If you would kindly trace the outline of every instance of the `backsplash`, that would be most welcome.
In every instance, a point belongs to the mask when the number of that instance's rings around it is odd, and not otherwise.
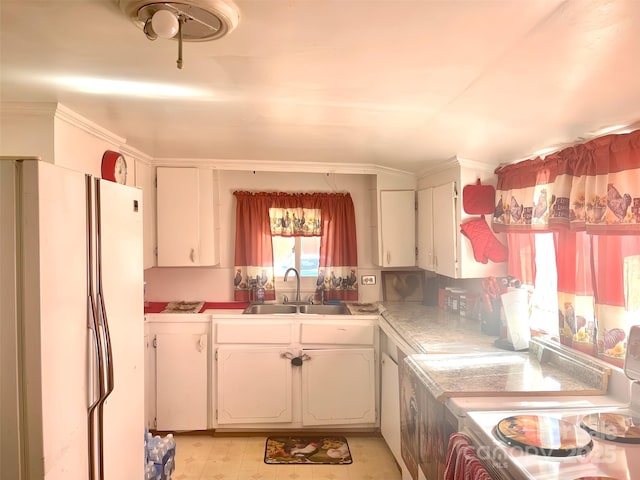
[[[194,301],[227,302],[233,301],[233,289],[231,280],[234,272],[232,268],[208,267],[188,267],[182,268],[174,267],[172,268],[153,268],[145,270],[144,277],[146,284],[146,290],[145,301],[152,302],[181,301]],[[383,300],[379,281],[374,285],[359,285],[359,302],[370,303]],[[374,269],[358,268],[359,275],[375,275],[380,279],[380,271]],[[279,302],[281,298],[281,294],[286,294],[292,300],[295,296],[294,289],[289,290],[279,289],[277,293]],[[301,298],[307,298],[313,291],[301,291]]]

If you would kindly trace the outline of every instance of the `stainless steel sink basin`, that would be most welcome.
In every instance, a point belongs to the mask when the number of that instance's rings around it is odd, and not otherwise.
[[[297,313],[297,309],[295,305],[273,304],[255,304],[247,307],[243,312],[243,314],[293,314]]]
[[[303,314],[331,315],[350,315],[351,313],[346,305],[342,304],[338,305],[315,305],[310,304],[306,305],[300,305],[300,313]]]
[[[242,314],[261,314],[265,315],[276,314],[294,314],[299,313],[303,315],[350,315],[351,313],[345,304],[334,305],[292,304],[255,304],[247,307]]]

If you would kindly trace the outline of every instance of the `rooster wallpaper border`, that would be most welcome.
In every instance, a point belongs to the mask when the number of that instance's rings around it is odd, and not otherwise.
[[[381,274],[382,281],[383,301],[415,302],[423,302],[424,298],[424,271],[382,271]]]

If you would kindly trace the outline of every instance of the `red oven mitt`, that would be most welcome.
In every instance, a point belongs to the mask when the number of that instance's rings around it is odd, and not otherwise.
[[[461,233],[468,237],[471,242],[476,261],[486,264],[490,260],[496,263],[507,261],[507,249],[495,236],[488,225],[483,215],[481,218],[471,220],[461,224]]]
[[[462,198],[463,208],[466,214],[478,215],[491,214],[494,212],[495,208],[494,204],[495,200],[495,188],[491,185],[482,185],[480,179],[478,179],[475,184],[466,185],[463,189]]]

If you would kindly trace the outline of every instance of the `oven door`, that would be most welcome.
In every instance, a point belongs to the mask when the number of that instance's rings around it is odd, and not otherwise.
[[[478,457],[494,480],[519,480],[527,477],[515,477],[510,474],[510,467],[505,461],[504,455],[500,455],[496,449],[492,448],[488,448],[486,440],[479,436],[477,430],[471,427],[467,424],[462,431],[469,437]]]

